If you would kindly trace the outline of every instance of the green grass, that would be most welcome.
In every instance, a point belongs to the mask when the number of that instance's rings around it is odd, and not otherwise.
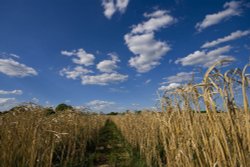
[[[141,158],[138,152],[134,151],[133,150],[130,145],[126,142],[121,133],[117,128],[115,124],[112,121],[108,120],[105,125],[100,131],[99,137],[95,146],[95,150],[91,153],[89,153],[89,157],[86,166],[96,166],[105,165],[109,166],[126,167],[142,167],[146,166],[144,161]]]

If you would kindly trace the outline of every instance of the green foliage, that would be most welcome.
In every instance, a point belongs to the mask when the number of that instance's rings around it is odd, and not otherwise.
[[[58,105],[55,110],[56,112],[60,111],[71,110],[74,108],[72,106],[62,103]]]
[[[136,110],[135,113],[137,114],[141,114],[142,111],[140,110]]]
[[[207,111],[205,110],[201,110],[200,113],[207,113]]]
[[[53,109],[54,108],[45,108],[45,112],[46,116],[52,115],[56,113]]]
[[[116,112],[111,112],[106,115],[118,115],[120,113]]]
[[[92,149],[92,152],[89,152],[87,163],[84,165],[87,166],[91,167],[98,166],[107,166],[128,167],[146,167],[146,165],[140,154],[137,150],[133,150],[132,148],[127,142],[124,138],[120,131],[115,124],[111,120],[107,120],[104,127],[100,130],[99,136],[97,141],[95,145],[95,149]]]

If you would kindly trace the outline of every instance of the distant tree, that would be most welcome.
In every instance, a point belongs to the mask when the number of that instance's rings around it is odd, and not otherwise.
[[[120,113],[116,112],[111,112],[106,115],[118,115]]]
[[[58,111],[72,110],[74,108],[72,106],[62,103],[58,105],[55,109],[55,111],[59,112]]]
[[[137,114],[141,114],[142,111],[140,110],[136,110],[135,113]]]

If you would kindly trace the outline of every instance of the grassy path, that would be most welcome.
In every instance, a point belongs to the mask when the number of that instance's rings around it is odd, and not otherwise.
[[[87,166],[91,167],[142,167],[146,166],[144,162],[140,158],[138,153],[134,152],[127,142],[124,139],[121,133],[117,128],[115,124],[112,121],[108,120],[103,128],[101,129],[99,137],[96,145],[94,150],[91,154],[90,152],[89,158],[87,164]]]

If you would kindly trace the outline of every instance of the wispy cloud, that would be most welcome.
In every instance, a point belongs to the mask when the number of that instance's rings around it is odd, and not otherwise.
[[[21,90],[14,90],[10,91],[0,90],[0,95],[22,95],[23,93],[23,91]]]
[[[167,83],[180,83],[193,81],[191,80],[194,78],[194,74],[196,73],[193,72],[180,72],[175,75],[164,78],[164,79],[167,81],[162,84]]]
[[[33,76],[38,75],[37,71],[34,69],[16,61],[15,60],[10,58],[6,59],[1,59],[0,57],[0,73],[2,73],[9,76],[16,77],[20,77]]]
[[[34,97],[30,100],[35,103],[39,103],[40,100],[38,98]]]
[[[149,79],[148,79],[143,83],[148,84],[153,80]]]
[[[116,104],[115,102],[111,101],[98,100],[94,100],[89,102],[86,104],[86,106],[95,111],[99,111],[106,110],[110,108]]]
[[[94,75],[88,75],[82,76],[82,84],[85,85],[108,85],[114,83],[118,83],[126,81],[128,79],[128,75],[125,75],[114,72],[115,73],[106,73]]]
[[[191,80],[198,78],[196,77],[195,76],[195,72],[180,72],[175,75],[170,76],[162,79],[167,80],[159,84],[163,85],[159,87],[158,90],[163,91],[170,91],[175,89],[187,83],[193,81]]]
[[[168,11],[164,10],[158,10],[154,12],[149,14],[144,14],[144,15],[148,20],[137,25],[133,25],[132,31],[124,36],[125,41],[130,51],[136,55],[135,57],[130,58],[129,63],[130,66],[136,68],[137,72],[142,73],[148,72],[160,64],[160,61],[165,54],[171,49],[169,45],[165,42],[163,41],[159,41],[155,40],[155,32],[172,24],[177,20],[168,14]]]
[[[109,19],[111,19],[114,13],[117,12],[121,13],[122,15],[125,12],[127,7],[129,3],[129,0],[102,0],[102,5],[104,8],[104,15]]]
[[[239,30],[234,32],[233,32],[229,35],[222,38],[220,38],[216,40],[210,42],[206,42],[206,43],[202,45],[202,48],[208,48],[213,47],[222,43],[224,43],[230,41],[235,40],[248,35],[250,34],[250,30],[243,31]]]
[[[225,53],[229,52],[230,51],[232,47],[228,45],[223,47],[222,47],[212,50],[208,52],[204,51],[195,51],[194,53],[190,54],[183,58],[180,58],[174,62],[177,64],[179,64],[179,63],[184,66],[200,65],[204,67],[208,67],[212,65],[214,63],[218,61],[226,58],[231,60],[235,60],[236,59],[232,56],[225,55]]]
[[[239,16],[242,12],[242,1],[233,1],[229,2],[226,2],[223,7],[225,9],[223,10],[213,14],[210,14],[206,15],[204,20],[196,24],[195,28],[199,31],[201,31],[207,28],[208,27],[218,24],[223,21],[228,19],[234,16]]]
[[[109,88],[110,93],[111,92],[118,93],[128,93],[129,91],[123,87],[118,87],[120,88]]]
[[[2,106],[14,101],[15,101],[15,98],[0,98],[0,106]]]
[[[17,102],[15,98],[0,98],[0,111],[7,110],[13,107],[17,104]]]

